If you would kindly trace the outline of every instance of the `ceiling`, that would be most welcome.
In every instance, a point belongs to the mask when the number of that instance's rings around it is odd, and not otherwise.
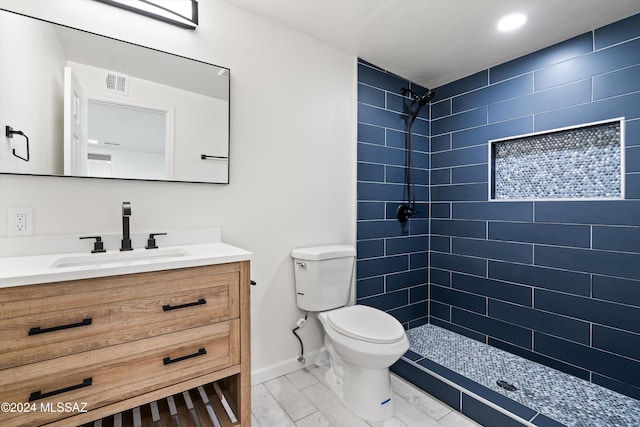
[[[230,2],[250,11],[270,18],[428,88],[433,88],[592,30],[640,12],[640,0],[229,0]],[[510,33],[500,33],[496,28],[496,22],[502,15],[521,11],[529,16],[525,27]]]

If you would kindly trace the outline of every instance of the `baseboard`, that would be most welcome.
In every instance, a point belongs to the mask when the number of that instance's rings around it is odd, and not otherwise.
[[[258,369],[252,370],[251,379],[251,386],[256,385],[292,372],[307,366],[311,366],[321,361],[328,359],[328,354],[324,347],[318,350],[306,354],[304,363],[298,361],[297,357],[293,357],[277,363]]]

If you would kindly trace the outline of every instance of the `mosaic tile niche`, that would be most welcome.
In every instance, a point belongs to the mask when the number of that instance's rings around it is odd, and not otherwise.
[[[564,199],[587,198],[622,198],[622,120],[616,121],[601,123],[508,139],[490,141],[492,165],[492,199]]]

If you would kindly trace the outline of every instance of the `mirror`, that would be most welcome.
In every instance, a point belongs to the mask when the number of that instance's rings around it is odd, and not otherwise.
[[[0,151],[0,172],[15,174],[71,176],[171,181],[229,183],[229,69],[140,46],[0,9],[0,123],[3,139]]]

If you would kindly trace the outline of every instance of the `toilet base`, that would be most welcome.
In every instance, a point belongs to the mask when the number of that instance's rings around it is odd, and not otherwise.
[[[332,367],[326,374],[326,379],[333,390],[341,399],[344,404],[355,414],[364,419],[372,421],[384,421],[390,419],[396,412],[395,403],[392,399],[392,394],[389,369],[368,369],[344,363],[344,378],[338,378]]]

